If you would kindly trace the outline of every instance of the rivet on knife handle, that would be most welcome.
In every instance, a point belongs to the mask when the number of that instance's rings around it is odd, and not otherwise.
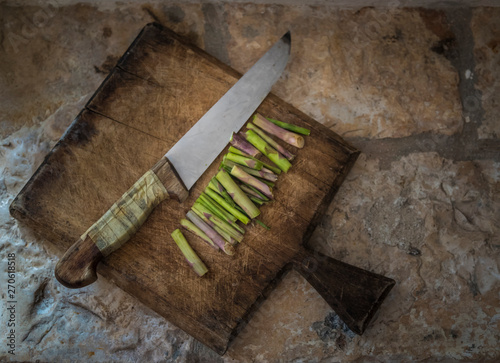
[[[57,278],[64,286],[72,288],[79,288],[87,285],[95,281],[97,277],[95,271],[97,263],[103,258],[122,246],[140,227],[158,204],[172,195],[182,201],[187,197],[188,193],[182,184],[168,160],[164,157],[150,170],[145,173],[97,222],[92,225],[66,253],[56,266],[55,274]]]

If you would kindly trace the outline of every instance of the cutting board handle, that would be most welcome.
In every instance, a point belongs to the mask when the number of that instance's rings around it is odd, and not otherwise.
[[[169,161],[164,156],[154,167],[146,172],[121,198],[68,249],[56,266],[55,275],[58,281],[65,286],[71,288],[80,288],[88,285],[96,281],[97,277],[96,271],[97,265],[101,260],[122,246],[141,226],[156,206],[164,200],[174,196],[181,202],[187,198],[188,193]]]
[[[318,292],[353,332],[361,336],[376,312],[395,284],[394,280],[339,261],[309,249],[304,249],[294,258],[294,267]]]

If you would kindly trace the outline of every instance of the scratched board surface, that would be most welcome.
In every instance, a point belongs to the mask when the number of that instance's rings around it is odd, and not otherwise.
[[[42,236],[50,240],[63,252],[119,198],[129,187],[161,158],[165,153],[240,77],[238,73],[189,43],[171,31],[156,24],[149,24],[142,31],[70,127],[11,205],[11,213]],[[225,352],[231,340],[245,324],[259,300],[266,296],[278,276],[286,271],[291,261],[303,248],[319,219],[359,153],[334,133],[271,94],[267,97],[258,110],[263,115],[309,128],[312,132],[306,139],[306,146],[300,150],[289,148],[297,155],[289,172],[281,174],[274,189],[275,201],[262,207],[261,220],[272,228],[268,231],[257,225],[245,226],[246,234],[233,257],[215,251],[198,238],[184,233],[210,271],[201,279],[189,268],[170,235],[217,170],[223,154],[213,163],[191,190],[189,198],[181,204],[174,200],[168,200],[159,205],[136,235],[123,247],[108,257],[99,265],[98,272],[203,343],[221,354]]]

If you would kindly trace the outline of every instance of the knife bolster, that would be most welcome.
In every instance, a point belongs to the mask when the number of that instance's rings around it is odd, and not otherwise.
[[[158,177],[166,189],[170,197],[175,197],[180,201],[178,202],[183,202],[188,196],[188,191],[185,187],[170,161],[166,157],[162,157],[151,169]]]

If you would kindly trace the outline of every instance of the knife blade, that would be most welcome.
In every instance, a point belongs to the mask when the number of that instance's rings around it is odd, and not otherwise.
[[[122,246],[141,226],[156,206],[164,200],[174,196],[181,202],[188,196],[188,191],[216,158],[227,144],[232,134],[240,129],[269,93],[273,85],[280,77],[290,57],[291,40],[290,33],[288,32],[279,40],[235,83],[181,139],[116,202],[110,208],[101,218],[85,231],[78,241],[69,248],[56,266],[55,275],[59,282],[68,288],[79,288],[89,285],[97,279],[96,268],[100,260]]]
[[[241,78],[164,156],[172,163],[188,191],[224,148],[233,132],[237,132],[254,112],[270,91],[273,84],[277,81],[285,67],[289,58],[291,41],[289,31],[244,74]],[[192,146],[197,145],[195,150]]]

